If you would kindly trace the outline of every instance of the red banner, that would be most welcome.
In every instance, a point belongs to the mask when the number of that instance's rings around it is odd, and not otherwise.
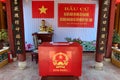
[[[61,27],[88,27],[93,28],[94,27],[94,23],[95,9],[95,4],[65,4],[63,3],[61,4],[62,3],[58,4],[58,26]]]
[[[54,1],[32,1],[32,17],[35,18],[53,18],[54,16]],[[49,5],[48,6],[48,4],[49,4]]]

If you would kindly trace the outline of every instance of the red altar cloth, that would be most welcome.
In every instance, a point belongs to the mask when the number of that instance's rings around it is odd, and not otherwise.
[[[38,53],[39,62],[38,60],[39,64],[39,75],[42,76],[81,76],[82,66],[82,46],[76,42],[72,43],[66,43],[68,42],[62,43],[64,42],[60,43],[54,43],[44,42],[38,47],[39,55]]]

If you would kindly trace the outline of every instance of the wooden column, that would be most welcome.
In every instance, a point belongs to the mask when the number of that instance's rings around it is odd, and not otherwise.
[[[103,62],[102,62],[106,51],[107,37],[109,26],[108,27],[109,21],[109,17],[110,3],[111,0],[99,0],[99,15],[98,22],[97,37],[97,43],[96,52],[96,56],[95,61],[96,61],[95,65],[95,69],[102,69],[103,67]]]
[[[112,49],[111,50],[112,44],[112,38],[114,29],[114,25],[115,11],[115,1],[117,0],[111,0],[110,13],[109,27],[108,31],[109,29],[108,34],[107,47],[106,53],[105,56],[105,60],[109,60],[110,61]]]
[[[102,0],[99,0],[99,10],[98,23],[97,36],[97,44],[100,36],[99,37],[99,33],[100,27],[99,28],[100,22],[101,13],[100,15],[101,10],[100,12],[101,8]],[[103,61],[103,57],[104,53],[100,53],[102,54],[98,53],[98,47],[99,49],[98,45],[98,43],[96,49],[97,53],[96,51],[95,61],[98,62],[102,62]]]
[[[23,3],[22,1],[24,0],[8,0],[6,1],[7,5],[7,10],[8,28],[9,31],[8,31],[10,42],[10,47],[14,55],[18,54],[17,55],[18,59],[19,60],[18,65],[20,69],[24,69],[26,66],[26,60],[25,47],[24,32],[24,25],[23,20],[24,22],[23,17]]]
[[[15,47],[13,43],[14,43],[13,33],[12,26],[12,13],[11,15],[12,11],[11,13],[11,7],[10,0],[8,0],[6,1],[6,5],[7,7],[6,6],[7,17],[8,31],[8,35],[10,47],[10,49],[13,55],[13,57],[16,57],[15,51]]]

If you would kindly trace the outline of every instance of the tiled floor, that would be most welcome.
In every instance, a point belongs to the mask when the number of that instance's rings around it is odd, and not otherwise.
[[[118,68],[110,63],[108,62],[104,62],[104,69],[102,71],[98,70],[96,70],[90,66],[93,66],[95,62],[94,61],[94,53],[84,53],[83,56],[82,71],[82,76],[78,78],[80,79],[78,80],[120,80],[120,68]],[[31,60],[31,56],[29,54],[31,53],[27,53],[27,68],[24,70],[20,70],[17,65],[18,65],[18,62],[17,61],[15,62],[10,63],[7,65],[1,68],[0,69],[0,80],[41,80],[41,78],[38,74],[38,63],[37,65],[35,61],[32,62]]]

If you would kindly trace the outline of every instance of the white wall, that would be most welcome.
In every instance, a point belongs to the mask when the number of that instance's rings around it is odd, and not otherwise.
[[[50,24],[52,25],[54,29],[54,33],[53,40],[55,42],[59,42],[57,41],[62,42],[66,40],[63,38],[67,37],[76,38],[80,38],[84,41],[89,41],[96,40],[97,29],[98,17],[98,0],[54,0],[54,18],[32,18],[32,0],[27,0],[29,1],[23,0],[23,4],[24,16],[24,20],[25,36],[25,41],[28,43],[32,43],[33,45],[32,34],[34,32],[38,32],[39,30],[39,26],[41,25],[40,23],[42,19],[46,20],[47,25],[51,25]],[[96,4],[95,13],[95,17],[94,28],[62,28],[58,27],[58,21],[57,23],[58,17],[58,3],[78,3],[82,4],[80,3],[88,4],[86,3],[91,4]]]

